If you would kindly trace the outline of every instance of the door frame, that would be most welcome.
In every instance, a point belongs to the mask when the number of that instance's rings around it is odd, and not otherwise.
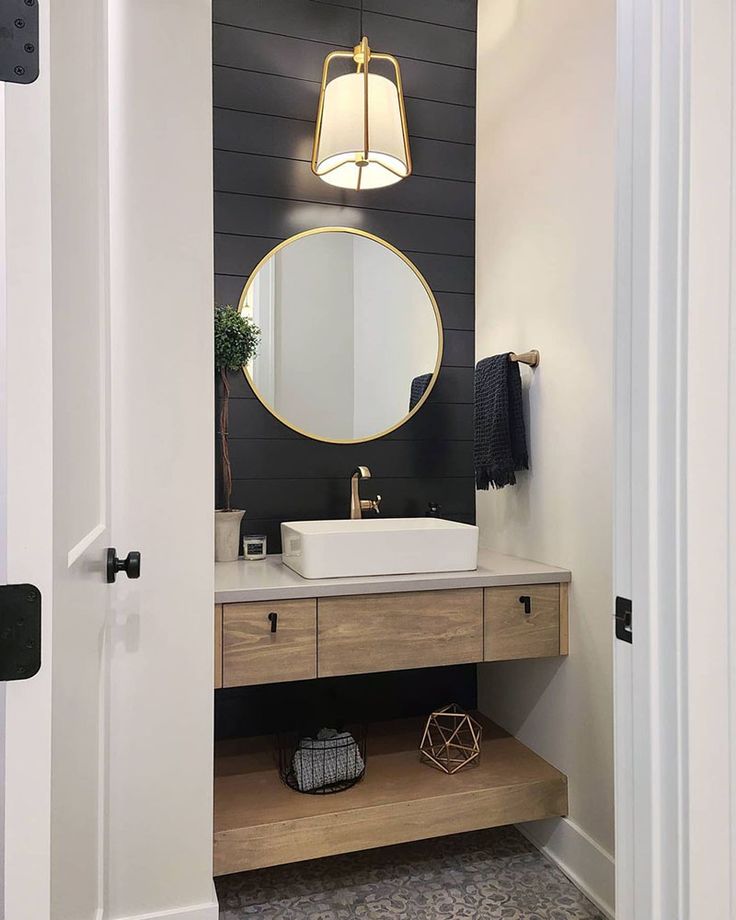
[[[736,342],[736,310],[731,269],[734,257],[734,8],[732,0],[700,4],[682,0],[618,0],[618,90],[615,408],[616,412],[614,593],[633,600],[633,644],[614,641],[615,708],[617,917],[622,920],[696,920],[705,915],[736,919],[736,883],[728,871],[736,862],[736,623],[734,608],[736,565],[731,534],[736,523],[736,367],[731,356]]]
[[[3,253],[0,262],[0,433],[0,572],[7,583],[34,583],[42,593],[42,668],[33,679],[0,685],[0,754],[2,758],[4,795],[2,837],[2,895],[5,920],[17,920],[29,916],[47,919],[50,909],[51,631],[53,611],[52,512],[53,479],[52,446],[51,175],[49,9],[47,4],[39,5],[39,79],[30,85],[1,85],[0,181],[0,244]]]

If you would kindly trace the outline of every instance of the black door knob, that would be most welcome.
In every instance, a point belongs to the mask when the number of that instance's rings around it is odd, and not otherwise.
[[[106,569],[107,575],[107,583],[114,583],[118,572],[124,571],[128,578],[135,579],[140,578],[140,570],[141,556],[140,552],[132,551],[122,560],[117,557],[116,548],[108,548]]]

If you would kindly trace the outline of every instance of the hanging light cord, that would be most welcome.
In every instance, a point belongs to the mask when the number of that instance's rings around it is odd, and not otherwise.
[[[364,33],[363,29],[364,27],[363,12],[364,14],[364,4],[363,0],[360,0],[360,28],[359,41],[363,41],[362,40]]]

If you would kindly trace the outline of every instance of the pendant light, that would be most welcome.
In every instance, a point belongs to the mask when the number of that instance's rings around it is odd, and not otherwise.
[[[399,62],[393,55],[372,52],[365,35],[352,51],[331,51],[324,60],[312,159],[312,172],[330,185],[356,190],[378,188],[393,184],[410,175],[412,168]],[[357,71],[329,79],[330,64],[339,59],[353,59]],[[383,60],[392,66],[395,82],[382,74],[371,72],[369,64]],[[362,5],[361,1],[361,34],[362,30]]]

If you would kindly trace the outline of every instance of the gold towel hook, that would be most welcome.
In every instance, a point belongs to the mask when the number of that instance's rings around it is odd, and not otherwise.
[[[517,354],[515,353],[510,353],[510,360],[519,363],[523,363],[532,367],[538,367],[540,360],[540,354],[538,350],[534,349],[527,352]]]

